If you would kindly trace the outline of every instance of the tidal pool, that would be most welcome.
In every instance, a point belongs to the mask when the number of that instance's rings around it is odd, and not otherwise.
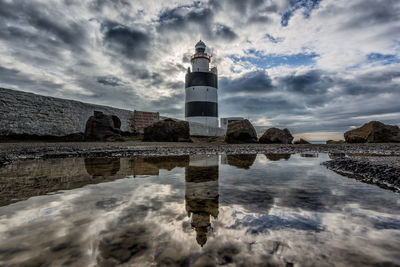
[[[202,155],[158,157],[110,158],[78,158],[24,161],[0,168],[0,266],[112,266],[120,264],[127,266],[213,266],[217,265],[244,266],[400,266],[400,194],[344,177],[319,164],[329,159],[328,154]]]

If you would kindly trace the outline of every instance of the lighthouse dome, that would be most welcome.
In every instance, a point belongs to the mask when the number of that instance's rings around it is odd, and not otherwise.
[[[204,42],[200,40],[195,46],[196,52],[199,53],[199,52],[204,53],[206,46]]]

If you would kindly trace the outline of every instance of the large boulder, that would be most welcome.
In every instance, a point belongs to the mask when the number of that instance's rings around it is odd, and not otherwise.
[[[84,160],[85,166],[87,173],[93,177],[100,177],[98,176],[107,177],[111,177],[118,173],[120,169],[120,158],[85,158]]]
[[[122,140],[120,126],[121,128],[121,121],[117,116],[113,115],[106,115],[99,111],[94,111],[94,116],[90,116],[86,124],[85,133],[85,139],[91,141],[113,141]]]
[[[293,140],[293,137],[288,129],[283,129],[283,130],[276,128],[270,128],[265,132],[259,140],[260,143],[267,144],[291,144]]]
[[[229,123],[225,137],[225,141],[228,143],[253,143],[257,142],[257,134],[255,129],[251,123],[246,119],[244,120],[234,121]]]
[[[226,155],[228,165],[238,167],[236,168],[248,169],[252,166],[256,159],[257,155],[255,154],[237,154],[229,155],[230,154]]]
[[[400,142],[400,130],[398,126],[387,125],[378,121],[372,121],[365,124],[361,127],[353,130],[347,131],[344,135],[346,142],[351,143],[371,143],[394,142]]]
[[[189,123],[186,121],[175,121],[171,119],[165,119],[145,128],[144,133],[143,141],[168,142],[190,142],[190,132]]]

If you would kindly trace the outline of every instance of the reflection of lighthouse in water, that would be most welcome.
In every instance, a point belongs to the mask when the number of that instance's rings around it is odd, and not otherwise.
[[[219,159],[218,155],[194,155],[190,157],[190,161],[189,166],[186,167],[186,173],[185,177],[186,181],[186,190],[185,194],[186,206],[186,210],[191,218],[191,226],[195,229],[197,242],[202,246],[207,242],[207,233],[211,227],[210,216],[214,217],[216,219],[218,215],[218,201],[219,197],[218,182],[218,165]]]

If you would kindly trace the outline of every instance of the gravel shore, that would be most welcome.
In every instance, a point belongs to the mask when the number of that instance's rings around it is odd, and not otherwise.
[[[348,155],[344,158],[340,157],[324,163],[326,167],[340,173],[353,176],[365,182],[378,184],[398,191],[400,187],[400,144],[334,144],[330,145],[322,144],[287,145],[273,144],[227,144],[223,142],[166,143],[152,142],[128,141],[128,142],[45,142],[30,142],[0,143],[0,166],[11,163],[16,160],[43,158],[92,157],[113,157],[146,156],[182,155],[201,154],[255,154],[259,153],[284,154],[305,153],[309,152],[326,153],[333,155]]]
[[[362,181],[362,182],[374,184],[384,188],[400,192],[400,165],[399,167],[400,157],[387,157],[383,156],[379,157],[362,156],[354,157],[348,157],[338,158],[323,163],[326,167],[342,175]]]
[[[337,144],[333,145],[317,144],[292,145],[270,144],[227,144],[223,142],[208,142],[178,143],[129,141],[128,142],[35,142],[0,143],[0,158],[10,161],[21,159],[48,158],[73,157],[85,156],[86,157],[110,157],[138,155],[178,155],[227,153],[232,154],[280,153],[301,153],[308,152],[331,153],[350,153],[356,155],[375,155],[400,156],[400,144]]]

